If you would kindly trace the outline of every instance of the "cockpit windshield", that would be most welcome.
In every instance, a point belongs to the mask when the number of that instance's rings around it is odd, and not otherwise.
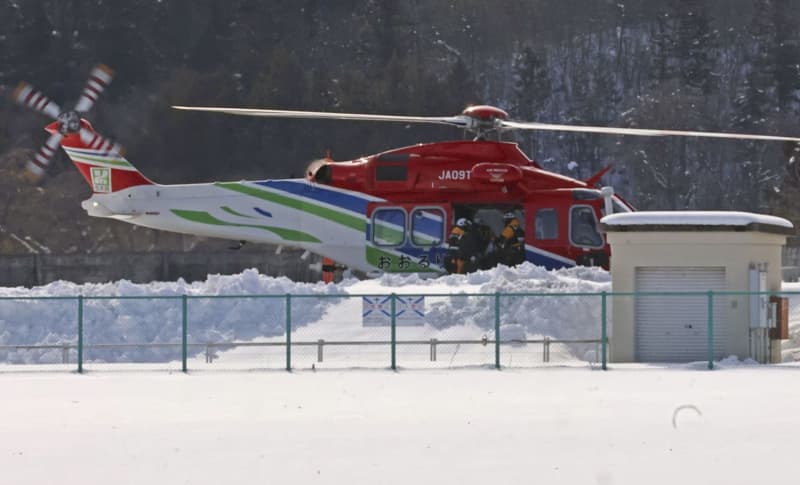
[[[598,225],[594,210],[590,205],[577,205],[570,208],[570,240],[573,245],[580,247],[599,248],[603,247],[603,239],[598,229]]]
[[[615,213],[632,212],[632,209],[625,203],[621,199],[616,196],[611,196],[613,211]]]

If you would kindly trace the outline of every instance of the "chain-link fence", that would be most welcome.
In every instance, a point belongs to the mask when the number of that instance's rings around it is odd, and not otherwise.
[[[632,360],[651,362],[707,360],[709,365],[725,356],[725,345],[731,338],[726,322],[737,307],[746,304],[753,294],[729,292],[596,293],[524,293],[380,295],[316,294],[251,295],[165,295],[48,297],[0,297],[0,365],[38,364],[37,368],[92,370],[131,364],[173,369],[334,369],[353,368],[428,369],[462,367],[528,367],[582,363],[607,368],[614,305],[627,308],[636,324],[631,336]],[[770,292],[769,296],[788,296],[789,325],[800,320],[800,292]],[[785,341],[784,360],[800,360],[800,336],[793,332]],[[741,356],[763,356],[767,350],[752,344]]]

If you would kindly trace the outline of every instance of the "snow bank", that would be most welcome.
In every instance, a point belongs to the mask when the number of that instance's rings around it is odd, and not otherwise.
[[[421,338],[479,338],[493,335],[495,322],[495,293],[500,292],[501,341],[547,338],[565,340],[598,339],[601,333],[600,292],[611,291],[610,274],[602,269],[581,267],[552,271],[526,263],[516,268],[500,267],[467,275],[451,275],[433,279],[413,275],[386,275],[374,280],[349,279],[337,285],[296,283],[284,278],[267,277],[252,269],[231,276],[212,275],[204,282],[187,283],[182,281],[164,283],[134,284],[128,281],[81,285],[62,281],[35,288],[0,288],[0,297],[39,297],[48,299],[30,300],[0,300],[0,345],[50,345],[75,344],[77,340],[77,294],[92,297],[126,297],[84,301],[84,340],[87,345],[116,344],[112,349],[92,349],[84,355],[87,362],[163,362],[181,359],[179,347],[141,348],[132,344],[180,344],[182,319],[181,294],[192,295],[188,302],[188,343],[247,341],[282,337],[285,331],[285,294],[315,296],[296,299],[292,305],[292,331],[304,331],[303,336],[332,337],[344,339],[360,335],[366,330],[359,324],[360,301],[324,296],[373,294],[438,295],[426,298],[425,328],[403,330],[403,335]],[[63,357],[61,348],[32,350],[23,349],[0,349],[0,363],[60,363]],[[565,349],[574,359],[595,360],[595,344],[569,344]],[[792,339],[784,344],[785,360],[792,360],[800,347],[800,325],[791,327]],[[800,322],[800,298],[792,297],[791,322]],[[225,298],[243,295],[272,295],[268,298]],[[784,283],[784,290],[798,290],[800,284]],[[732,359],[721,364],[732,365]],[[612,314],[609,300],[608,317]]]
[[[333,285],[296,283],[284,277],[274,278],[259,274],[257,270],[251,269],[236,275],[210,275],[206,281],[188,284],[184,281],[135,284],[125,280],[111,283],[81,285],[62,281],[35,288],[0,288],[0,297],[39,297],[48,299],[28,300],[0,299],[0,345],[57,345],[77,342],[78,303],[75,297],[126,297],[122,299],[85,300],[84,305],[84,342],[88,344],[180,343],[181,339],[182,313],[181,295],[217,297],[188,299],[189,343],[251,340],[257,337],[281,335],[285,330],[285,294],[304,295],[342,294],[341,288]],[[125,362],[150,362],[178,359],[181,349],[127,347],[102,350],[93,349],[86,361]],[[60,363],[62,357],[60,349],[44,350],[0,350],[0,360],[12,363]],[[292,308],[292,325],[301,326],[319,319],[328,305],[334,304],[336,299],[314,298]],[[225,295],[274,295],[274,298],[218,298]]]

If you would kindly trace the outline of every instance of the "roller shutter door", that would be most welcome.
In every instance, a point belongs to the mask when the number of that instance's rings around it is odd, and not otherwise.
[[[635,359],[640,362],[686,362],[706,360],[708,356],[707,338],[708,306],[708,295],[688,296],[643,296],[635,298]],[[635,274],[636,292],[704,292],[725,290],[725,267],[637,267]],[[715,359],[724,355],[726,336],[722,319],[725,297],[715,297],[713,307],[713,343]]]

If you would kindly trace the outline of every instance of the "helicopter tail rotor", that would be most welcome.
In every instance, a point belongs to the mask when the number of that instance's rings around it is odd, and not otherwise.
[[[46,171],[62,140],[67,136],[78,135],[86,146],[101,153],[114,155],[122,153],[122,147],[117,143],[107,139],[85,127],[79,113],[83,113],[91,109],[101,94],[113,79],[113,71],[105,65],[100,64],[93,69],[80,98],[73,110],[62,111],[60,107],[28,83],[23,82],[12,92],[13,101],[56,120],[55,122],[47,127],[50,136],[26,166],[30,179],[35,182],[40,181]]]
[[[124,156],[124,149],[120,144],[112,140],[108,139],[97,133],[82,126],[79,132],[81,141],[90,149],[99,151],[103,155],[115,155]]]
[[[33,110],[46,115],[55,120],[61,112],[60,107],[45,96],[31,85],[22,81],[12,93],[12,98],[18,103],[28,107]]]
[[[28,177],[31,181],[36,182],[42,178],[63,137],[62,133],[56,132],[50,136],[33,157],[26,165],[26,169],[28,173]]]
[[[113,78],[114,71],[104,64],[100,64],[93,69],[80,98],[75,107],[75,111],[82,113],[90,110],[104,90],[110,83]]]

